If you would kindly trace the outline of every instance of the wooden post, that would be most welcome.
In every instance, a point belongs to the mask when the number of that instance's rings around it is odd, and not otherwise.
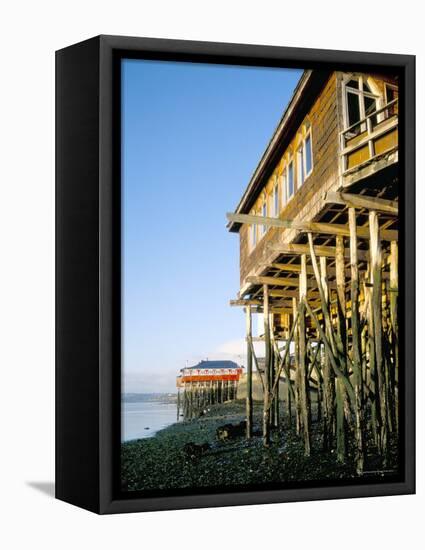
[[[396,241],[392,241],[391,244],[390,267],[390,310],[392,333],[393,354],[394,362],[394,405],[396,429],[398,433],[399,426],[399,360],[398,337],[398,245]]]
[[[272,395],[272,406],[271,425],[276,428],[280,427],[279,426],[279,383],[275,384],[276,379],[277,379],[279,363],[279,354],[277,344],[275,339],[274,322],[274,315],[270,313],[270,323],[271,345],[271,358],[270,389],[275,387],[275,391]]]
[[[359,277],[357,253],[357,239],[356,212],[354,208],[349,208],[350,249],[351,285],[351,317],[352,339],[352,355],[355,398],[355,410],[356,422],[355,426],[356,454],[356,470],[359,475],[363,474],[364,462],[363,433],[363,414],[362,391],[362,370],[361,347],[359,313],[358,307],[359,295]]]
[[[335,392],[335,376],[325,349],[323,349],[323,357],[322,361],[323,367],[323,373],[324,387],[323,391],[324,395],[324,409],[323,413],[324,423],[324,433],[323,444],[324,450],[329,450],[332,445],[332,437],[334,426]],[[329,293],[327,273],[327,257],[320,257],[320,272],[321,280],[325,301],[329,308]]]
[[[287,375],[286,374],[287,385],[287,404],[288,424],[288,428],[291,429],[292,427],[292,408],[291,385],[291,357],[289,352],[285,360],[286,362],[286,369]],[[287,345],[290,346],[290,342],[291,341],[287,340]]]
[[[370,211],[369,216],[370,240],[371,274],[372,276],[372,310],[374,329],[374,338],[375,352],[376,370],[378,385],[379,402],[380,432],[380,440],[381,450],[384,457],[384,464],[386,463],[388,430],[387,427],[387,406],[382,344],[382,275],[381,271],[382,255],[378,215],[375,211]]]
[[[345,289],[344,243],[343,237],[336,237],[336,253],[335,257],[336,263],[337,303],[338,320],[339,352],[344,358],[346,353],[346,312]],[[345,404],[346,396],[343,383],[338,377],[336,383],[336,400],[337,410],[336,414],[337,448],[337,459],[341,462],[345,462],[346,448],[345,419]]]
[[[277,381],[276,391],[274,405],[274,427],[278,429],[280,424],[280,406],[279,402],[280,396],[280,382],[277,378],[277,373],[279,365],[279,355],[274,353],[274,381],[278,380]]]
[[[300,396],[300,383],[299,352],[299,334],[298,327],[296,327],[294,333],[294,345],[295,379],[295,386],[294,390],[295,396],[296,420],[296,432],[298,436],[301,433],[302,421],[301,413]],[[298,306],[295,296],[292,300],[293,306],[293,315],[294,323],[297,316]]]
[[[263,284],[264,304],[264,309],[263,313],[264,319],[265,353],[264,391],[263,418],[263,443],[265,447],[270,447],[270,410],[269,405],[270,383],[270,370],[271,366],[270,347],[270,337],[269,314],[269,303],[268,286]]]
[[[246,407],[246,437],[251,439],[252,435],[253,417],[252,392],[252,353],[251,349],[252,329],[252,320],[251,307],[252,306],[248,305],[245,310],[246,314],[246,326],[247,348],[247,381],[246,388],[247,386]]]
[[[306,335],[305,302],[307,295],[307,283],[306,254],[301,254],[301,272],[299,278],[300,315],[299,320],[299,352],[300,374],[300,395],[302,423],[305,456],[310,456],[311,450],[311,436],[310,432],[311,422],[311,413],[309,388],[307,356]]]
[[[177,421],[179,420],[180,412],[180,388],[178,388],[177,395]]]

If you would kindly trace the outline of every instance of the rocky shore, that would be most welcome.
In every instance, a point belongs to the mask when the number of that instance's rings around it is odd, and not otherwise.
[[[149,491],[194,488],[229,487],[275,483],[314,482],[337,480],[354,480],[356,476],[354,464],[350,457],[346,464],[339,464],[334,453],[323,453],[318,426],[313,423],[313,451],[310,457],[305,457],[303,444],[293,429],[282,428],[280,432],[272,431],[272,443],[269,449],[263,448],[261,436],[261,403],[254,406],[254,422],[255,434],[252,439],[246,441],[242,430],[236,429],[228,438],[225,434],[217,435],[217,430],[226,425],[238,426],[244,420],[245,404],[240,401],[211,406],[205,414],[197,419],[176,423],[160,431],[152,438],[123,443],[121,450],[121,468],[122,490],[127,491]],[[395,475],[395,455],[384,471],[375,456],[368,457],[365,477],[382,478]],[[284,426],[286,421],[282,418]]]

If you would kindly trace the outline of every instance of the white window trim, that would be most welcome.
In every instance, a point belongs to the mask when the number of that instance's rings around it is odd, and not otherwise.
[[[261,217],[267,217],[268,199],[267,195],[265,194],[264,194],[260,212]],[[265,224],[260,224],[260,240],[266,235],[268,228]],[[264,209],[265,207],[265,211],[264,213]]]
[[[287,182],[287,177],[286,164],[282,171],[281,178],[281,187],[282,191],[281,202],[281,209],[285,208],[286,205],[288,201],[287,196],[287,188],[286,190]]]
[[[306,181],[308,177],[312,174],[314,166],[313,150],[313,146],[312,133],[311,128],[309,128],[306,133],[303,140],[304,154],[304,182]],[[306,159],[307,157],[305,153],[305,144],[307,140],[308,137],[310,137],[310,143],[311,163],[311,167],[309,172],[307,174],[307,164]]]
[[[364,83],[366,82],[371,89],[373,88],[369,79],[368,76],[351,74],[346,76],[343,81],[343,107],[344,128],[347,129],[353,125],[349,123],[348,106],[348,93],[355,94],[361,98],[368,97],[376,100],[376,109],[379,110],[382,106],[382,96],[376,93],[364,91]],[[364,100],[359,102],[360,120],[366,119]],[[359,84],[359,89],[352,88],[347,84],[352,80],[357,80]]]
[[[304,159],[305,155],[304,148],[304,141],[302,140],[296,151],[296,163],[297,173],[296,177],[297,181],[297,190],[304,184],[305,180],[305,164]]]
[[[278,218],[280,213],[280,201],[279,184],[279,180],[276,176],[275,181],[275,182],[273,186],[272,199],[273,209],[273,213],[274,217]],[[276,200],[276,196],[277,198],[277,203]]]
[[[288,160],[285,170],[287,171],[286,178],[286,200],[287,200],[286,204],[288,204],[293,197],[294,197],[296,192],[295,183],[295,165],[293,156],[291,156]],[[292,183],[293,191],[291,195],[289,193],[289,168],[292,163]]]

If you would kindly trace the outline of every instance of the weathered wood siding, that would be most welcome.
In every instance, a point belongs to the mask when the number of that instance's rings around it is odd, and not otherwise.
[[[319,206],[322,193],[337,185],[339,174],[339,105],[337,99],[337,74],[333,73],[312,107],[305,120],[310,123],[311,129],[313,164],[313,169],[300,188],[297,181],[297,160],[296,156],[297,140],[296,132],[293,139],[264,188],[271,204],[272,190],[277,176],[279,183],[280,190],[282,194],[282,173],[284,165],[284,158],[288,151],[293,150],[295,185],[295,193],[282,209],[280,215],[281,219],[310,219]],[[252,250],[250,246],[249,225],[243,224],[240,230],[240,271],[241,283],[259,264],[263,263],[266,244],[280,240],[285,234],[285,242],[292,231],[270,228]],[[262,194],[260,194],[251,212],[259,211],[262,201]]]
[[[267,197],[268,215],[271,215],[272,194],[274,185],[278,180],[280,196],[282,197],[283,183],[283,171],[288,155],[292,154],[294,169],[295,193],[285,205],[281,204],[280,219],[314,220],[324,206],[322,199],[325,192],[340,189],[343,185],[342,176],[341,133],[344,128],[344,117],[343,80],[346,75],[340,72],[333,72],[299,128],[295,130],[293,138],[259,195],[250,213],[261,215],[260,209],[263,202],[264,192]],[[284,230],[270,227],[262,237],[258,237],[256,246],[252,247],[250,240],[250,225],[243,224],[240,229],[240,274],[241,286],[248,275],[257,274],[261,265],[272,260],[273,253],[268,252],[266,244],[274,242],[291,242],[298,233],[294,230]],[[313,170],[301,186],[298,184],[297,151],[301,129],[307,122],[311,127]],[[375,93],[381,97],[379,107],[385,103],[385,83],[398,85],[392,77],[374,74],[372,78]],[[375,141],[375,154],[379,154],[397,145],[397,130]]]

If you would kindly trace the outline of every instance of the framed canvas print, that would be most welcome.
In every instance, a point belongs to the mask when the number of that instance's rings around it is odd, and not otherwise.
[[[106,36],[100,36],[58,51],[56,70],[56,497],[98,513],[108,513],[414,493],[414,377],[414,160],[414,56],[333,51]]]

